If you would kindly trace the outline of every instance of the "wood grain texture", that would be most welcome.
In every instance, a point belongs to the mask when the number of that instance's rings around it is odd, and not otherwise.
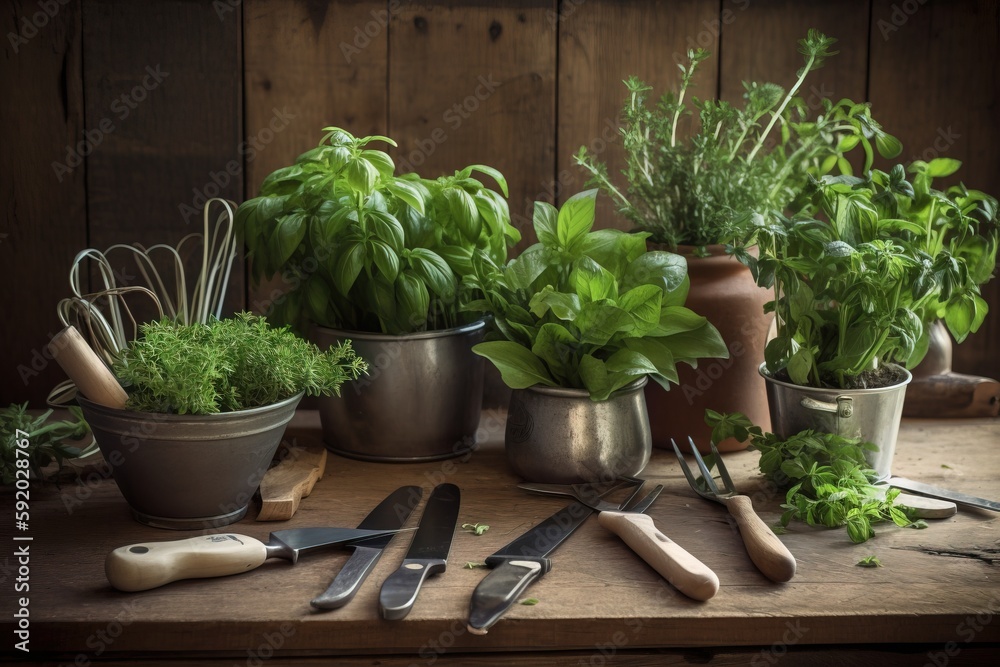
[[[735,103],[740,103],[744,92],[743,81],[770,81],[788,88],[794,83],[803,64],[802,54],[798,50],[798,41],[806,36],[809,29],[814,28],[838,40],[833,49],[840,52],[828,60],[822,68],[809,74],[798,95],[818,112],[821,98],[829,98],[835,101],[845,97],[858,101],[865,99],[868,53],[868,0],[846,0],[724,0],[721,50],[720,98]]]
[[[392,152],[401,171],[416,171],[429,178],[452,173],[470,164],[486,164],[499,170],[507,179],[512,222],[524,236],[519,250],[535,240],[529,216],[535,200],[542,198],[555,170],[555,82],[556,63],[555,0],[537,0],[496,5],[489,3],[406,4],[393,16],[390,30],[389,103],[389,135],[399,142],[399,149]],[[488,176],[483,182],[495,189]]]
[[[325,472],[327,459],[327,452],[321,440],[304,437],[298,439],[293,443],[283,442],[282,460],[278,464],[267,471],[260,483],[261,506],[256,521],[281,521],[290,519],[297,510],[303,498],[308,497]]]
[[[89,0],[84,3],[83,44],[87,131],[101,138],[87,160],[88,225],[90,246],[102,250],[115,243],[175,244],[186,235],[202,231],[202,209],[206,200],[216,196],[238,201],[242,199],[242,111],[240,6],[226,3],[201,3],[173,0],[151,3],[126,2],[122,0]],[[243,267],[237,264],[230,279],[226,312],[242,308],[244,303]],[[187,258],[189,286],[198,272],[200,251]],[[120,276],[127,284],[134,265],[123,256]],[[139,300],[141,317],[152,317],[155,311]]]
[[[625,178],[620,173],[624,165],[624,155],[619,132],[621,107],[627,95],[622,80],[634,74],[654,87],[655,98],[675,88],[679,81],[678,62],[685,62],[687,49],[700,46],[717,53],[720,30],[720,15],[718,4],[696,0],[646,2],[634,1],[592,0],[585,3],[563,3],[558,25],[559,43],[558,173],[547,189],[549,197],[556,196],[560,202],[584,188],[586,174],[573,162],[573,156],[584,145],[608,165],[608,172],[619,187],[625,187]],[[717,89],[718,59],[702,64],[690,93],[703,99],[714,97]],[[596,228],[611,227],[628,230],[632,224],[617,213],[611,201],[603,195],[598,198]],[[530,210],[520,212],[530,219]]]
[[[44,355],[44,347],[61,328],[55,313],[56,302],[68,294],[69,266],[75,254],[87,245],[85,174],[84,158],[76,156],[76,145],[83,140],[84,121],[81,55],[81,13],[78,3],[61,7],[53,18],[42,12],[43,21],[36,18],[39,8],[36,2],[20,1],[5,4],[0,16],[4,45],[0,74],[5,91],[0,110],[0,126],[3,130],[3,148],[0,152],[0,197],[4,220],[0,228],[0,275],[5,288],[0,291],[0,311],[7,317],[0,354],[0,406],[27,401],[41,406],[50,389],[66,377],[59,367]],[[65,164],[69,155],[73,166]]]
[[[780,539],[798,559],[798,573],[789,584],[774,585],[756,570],[724,508],[699,498],[690,490],[673,456],[656,450],[643,477],[667,487],[648,513],[661,529],[718,574],[722,587],[712,600],[700,604],[676,592],[612,533],[589,520],[552,555],[554,568],[529,590],[537,606],[517,605],[482,638],[464,632],[470,595],[486,571],[462,567],[467,562],[478,562],[566,504],[564,500],[527,495],[515,487],[519,480],[507,471],[502,449],[503,415],[486,412],[482,426],[489,440],[467,460],[391,465],[330,457],[325,477],[285,528],[357,524],[385,494],[407,483],[430,490],[443,480],[458,484],[464,496],[459,522],[486,522],[491,528],[481,536],[459,530],[452,545],[448,566],[402,623],[379,620],[377,603],[380,584],[400,563],[409,540],[395,539],[352,603],[331,613],[313,613],[308,601],[324,590],[348,557],[344,551],[310,554],[295,565],[274,561],[243,575],[177,583],[131,596],[110,589],[101,566],[112,548],[139,542],[185,537],[135,523],[113,482],[39,487],[32,495],[32,638],[40,650],[94,656],[88,640],[117,620],[123,627],[101,659],[130,652],[240,659],[278,635],[280,655],[407,655],[419,664],[442,654],[457,657],[489,650],[511,654],[548,648],[589,653],[610,642],[621,652],[721,646],[770,647],[792,628],[800,628],[794,642],[802,651],[828,644],[914,643],[898,649],[924,659],[928,646],[957,641],[970,656],[984,642],[1000,642],[1000,625],[985,623],[968,644],[956,628],[970,615],[996,613],[1000,606],[993,570],[980,556],[996,546],[996,513],[963,510],[920,531],[879,524],[876,538],[860,547],[850,543],[844,530],[811,529],[796,522]],[[892,470],[897,474],[981,496],[995,496],[1000,464],[1000,420],[904,421]],[[767,524],[777,522],[783,497],[755,472],[757,453],[745,451],[726,454],[726,464],[738,489],[749,495]],[[245,519],[230,530],[265,540],[274,526]],[[291,433],[319,433],[317,414],[299,413]],[[885,566],[872,570],[855,566],[864,555],[877,555]],[[406,525],[415,526],[423,511],[418,507]],[[4,618],[0,629],[9,632],[13,621]]]
[[[875,117],[903,143],[902,161],[948,157],[964,162],[959,174],[935,183],[939,187],[961,182],[996,196],[1000,195],[1000,128],[997,122],[1000,102],[1000,10],[995,2],[930,0],[906,5],[890,0],[875,0],[872,13],[870,98]],[[1000,356],[995,352],[1000,335],[1000,281],[994,280],[982,290],[991,310],[980,330],[954,349],[954,371],[1000,379]]]
[[[389,13],[387,2],[346,2],[319,0],[300,2],[249,0],[244,3],[244,63],[246,136],[256,147],[246,160],[246,198],[255,197],[264,178],[276,169],[292,164],[297,156],[315,146],[323,135],[322,127],[339,126],[358,136],[386,133],[387,93],[386,84],[388,19]],[[266,314],[287,287],[287,282],[278,276],[258,286],[249,285],[248,304],[254,311]]]

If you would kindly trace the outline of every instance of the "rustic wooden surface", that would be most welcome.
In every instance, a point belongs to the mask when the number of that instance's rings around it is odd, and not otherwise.
[[[245,575],[176,583],[146,592],[125,595],[110,588],[103,574],[103,558],[115,547],[134,542],[192,536],[140,526],[132,518],[112,481],[33,489],[31,509],[31,622],[33,655],[101,657],[195,657],[244,660],[271,651],[304,657],[328,654],[388,656],[380,664],[531,664],[573,664],[614,654],[615,664],[652,664],[639,659],[661,649],[665,665],[718,655],[717,664],[733,664],[760,654],[769,660],[789,649],[795,663],[864,665],[863,652],[835,663],[813,659],[830,645],[873,644],[870,651],[896,650],[919,662],[890,658],[884,664],[923,664],[928,654],[956,641],[961,660],[949,664],[975,664],[990,643],[1000,642],[1000,624],[991,621],[1000,608],[995,568],[1000,555],[996,513],[964,510],[921,531],[880,526],[876,538],[861,546],[850,544],[844,530],[819,530],[796,525],[780,538],[798,559],[798,573],[788,585],[771,584],[752,566],[724,508],[692,494],[672,456],[657,450],[643,476],[667,487],[649,512],[664,532],[711,567],[722,581],[718,595],[702,604],[679,595],[614,536],[589,519],[553,556],[553,569],[526,593],[540,601],[536,606],[517,605],[483,638],[465,632],[469,598],[486,570],[466,569],[566,504],[560,499],[526,495],[506,468],[501,447],[503,414],[486,412],[480,433],[487,442],[468,459],[424,464],[377,464],[330,456],[326,475],[289,523],[263,525],[248,518],[229,528],[264,540],[272,529],[319,525],[354,525],[384,496],[403,484],[419,484],[426,494],[443,480],[458,483],[463,493],[460,522],[486,522],[491,528],[481,536],[459,531],[455,535],[447,572],[427,582],[408,618],[394,623],[378,619],[377,598],[381,581],[398,566],[409,540],[396,539],[353,601],[339,611],[313,612],[308,600],[324,590],[348,556],[343,551],[305,556],[296,566],[277,560]],[[1000,419],[951,421],[907,421],[902,426],[893,473],[989,498],[998,496]],[[739,488],[749,494],[767,523],[777,520],[780,500],[753,471],[757,454],[738,451],[725,459]],[[298,414],[289,435],[318,433],[316,414]],[[866,555],[877,555],[885,567],[867,570],[855,564]],[[561,650],[559,655],[525,657],[524,651]],[[468,657],[484,651],[505,652],[502,658]],[[10,637],[10,616],[0,625]],[[358,657],[352,664],[377,664]]]
[[[511,210],[519,227],[528,232],[533,199],[564,199],[582,186],[582,174],[570,162],[574,150],[604,134],[606,119],[616,122],[623,94],[620,79],[635,71],[662,89],[676,77],[675,55],[699,43],[718,53],[704,67],[697,94],[736,99],[742,79],[783,79],[799,61],[792,42],[814,25],[838,38],[840,54],[809,79],[823,90],[873,101],[876,117],[904,141],[904,159],[942,155],[964,160],[963,181],[994,194],[1000,192],[1000,134],[995,119],[1000,84],[998,4],[993,0],[817,2],[746,0],[611,3],[594,0],[510,0],[494,3],[327,0],[220,0],[216,2],[84,0],[57,4],[51,19],[36,2],[12,2],[3,16],[4,35],[29,34],[26,45],[5,40],[4,80],[12,92],[3,104],[3,181],[0,200],[6,218],[0,236],[0,281],[12,288],[0,300],[3,312],[18,314],[0,351],[0,404],[28,400],[39,406],[59,375],[55,366],[33,356],[55,331],[54,303],[63,293],[69,261],[83,247],[121,241],[176,240],[193,229],[177,208],[205,191],[235,158],[237,175],[219,191],[237,199],[254,194],[264,176],[315,143],[324,124],[339,123],[358,133],[386,131],[402,142],[397,159],[434,144],[420,173],[444,172],[479,161],[501,168],[511,182]],[[1000,359],[993,350],[1000,320],[1000,282],[983,291],[993,308],[981,331],[956,349],[955,371],[1000,377]],[[158,64],[171,74],[122,120],[110,104],[141,81],[145,67]],[[70,175],[57,182],[51,165],[65,160],[67,147],[97,133],[106,118],[116,126]],[[475,93],[478,77],[491,75],[503,84],[456,128],[443,114]],[[297,115],[252,157],[246,148],[286,106]],[[267,310],[271,286],[247,293],[237,279],[231,305]],[[46,369],[24,385],[17,370],[34,362]],[[604,203],[598,226],[622,226]],[[618,158],[614,147],[605,150],[615,172]],[[439,144],[431,137],[437,128],[449,137]]]

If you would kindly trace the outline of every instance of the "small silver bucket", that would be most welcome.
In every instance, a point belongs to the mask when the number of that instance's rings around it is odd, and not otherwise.
[[[241,520],[280,443],[286,427],[303,395],[301,394],[272,405],[245,410],[207,415],[160,414],[110,408],[93,403],[78,395],[77,400],[119,488],[137,521],[154,527],[185,530],[219,527]]]
[[[647,464],[651,456],[652,439],[643,389],[648,379],[643,377],[612,394],[606,401],[593,401],[586,390],[537,386],[512,392],[506,426],[505,441],[507,460],[514,473],[531,482],[571,484],[581,482],[610,481],[621,475],[636,476]]]
[[[483,358],[472,352],[472,347],[483,339],[486,323],[482,320],[463,327],[397,336],[314,327],[313,339],[322,350],[349,339],[354,349],[369,365],[368,375],[343,384],[340,397],[323,397],[318,402],[324,441],[330,451],[355,459],[386,462],[411,462],[441,460],[462,455],[474,448],[481,413],[483,390]]]
[[[881,480],[889,478],[901,418],[906,388],[913,376],[902,367],[895,367],[906,376],[903,381],[893,386],[868,389],[843,389],[807,387],[777,380],[768,374],[765,363],[758,370],[765,380],[773,433],[785,438],[808,429],[863,440],[878,445],[878,451],[866,452],[866,458]]]

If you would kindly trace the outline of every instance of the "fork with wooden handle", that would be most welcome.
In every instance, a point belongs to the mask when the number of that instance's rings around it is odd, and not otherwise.
[[[683,472],[693,490],[701,496],[724,505],[735,519],[748,554],[759,571],[773,581],[780,583],[789,581],[796,573],[796,562],[793,555],[754,511],[750,498],[745,495],[738,494],[714,444],[710,445],[715,458],[724,488],[720,490],[693,441],[689,436],[689,443],[701,473],[702,486],[693,476],[683,456],[675,442],[671,441]]]

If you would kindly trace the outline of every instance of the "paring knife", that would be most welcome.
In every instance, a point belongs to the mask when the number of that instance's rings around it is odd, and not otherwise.
[[[384,549],[395,535],[387,535],[353,544],[355,551],[324,593],[310,602],[314,608],[327,610],[342,607],[351,601],[380,558]],[[422,498],[422,489],[418,486],[404,486],[389,495],[358,525],[359,529],[375,530],[401,528]]]
[[[529,585],[551,569],[551,563],[547,556],[572,534],[595,510],[580,502],[574,502],[537,525],[487,558],[485,564],[493,570],[478,584],[471,599],[468,630],[471,634],[484,635],[493,624],[500,619]],[[642,487],[636,487],[632,495],[623,506],[632,500]],[[646,508],[639,506],[631,510],[641,512]]]
[[[951,501],[958,504],[995,511],[1000,511],[1000,502],[977,497],[904,478],[892,476],[885,481],[889,486],[924,495]]]
[[[105,571],[110,584],[123,592],[134,592],[155,588],[177,580],[222,576],[242,573],[259,567],[267,558],[278,557],[296,562],[301,552],[395,534],[398,530],[362,530],[350,528],[316,528],[292,529],[272,532],[266,545],[253,537],[232,533],[222,533],[177,540],[142,543],[119,547],[109,554],[105,563]]]
[[[460,507],[460,490],[455,484],[445,483],[435,487],[424,510],[419,526],[401,566],[385,580],[380,592],[379,604],[381,615],[388,620],[396,620],[404,618],[413,606],[422,584],[427,577],[445,570]]]

